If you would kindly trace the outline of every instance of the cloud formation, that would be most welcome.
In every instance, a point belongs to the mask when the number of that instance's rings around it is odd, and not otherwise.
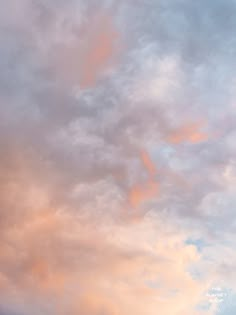
[[[235,40],[234,33],[236,6],[234,1],[195,2],[183,1],[108,1],[62,0],[56,1],[28,0],[4,2],[0,0],[0,142],[0,313],[6,315],[48,314],[93,315],[153,315],[159,312],[164,315],[219,315],[225,308],[232,312],[233,305],[219,309],[209,301],[207,294],[212,287],[219,286],[235,295],[235,186],[236,182],[235,141]]]

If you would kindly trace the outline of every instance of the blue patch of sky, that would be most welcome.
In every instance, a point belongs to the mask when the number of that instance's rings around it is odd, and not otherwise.
[[[205,249],[203,248],[207,246],[207,242],[202,239],[194,239],[188,238],[185,242],[186,245],[191,245],[195,246],[198,251],[198,252],[202,252],[203,249]]]

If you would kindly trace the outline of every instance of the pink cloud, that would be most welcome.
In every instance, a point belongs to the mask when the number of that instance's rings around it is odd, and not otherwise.
[[[193,144],[203,142],[208,140],[209,136],[205,131],[201,131],[204,126],[205,125],[198,123],[191,123],[184,125],[171,131],[167,137],[167,141],[171,143],[176,144],[184,142],[188,142]]]
[[[120,50],[119,45],[120,35],[116,27],[112,16],[107,12],[102,12],[89,17],[87,22],[81,26],[74,37],[54,47],[52,65],[53,71],[57,75],[57,79],[65,83],[72,85],[79,85],[82,89],[91,87],[95,85],[97,81],[110,66],[114,66],[116,58]]]

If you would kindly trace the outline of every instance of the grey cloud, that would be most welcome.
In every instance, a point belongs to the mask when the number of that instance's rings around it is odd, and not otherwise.
[[[3,194],[0,199],[1,209],[0,215],[3,239],[8,241],[10,227],[29,221],[31,208],[38,208],[32,200],[37,193],[42,194],[41,206],[64,209],[79,222],[85,214],[91,217],[95,225],[118,220],[120,211],[126,217],[133,211],[127,201],[129,190],[135,181],[142,181],[144,171],[139,159],[140,150],[144,149],[149,152],[158,169],[154,179],[160,184],[160,193],[152,203],[143,205],[145,214],[151,205],[157,213],[172,216],[207,235],[217,230],[216,239],[224,238],[222,232],[234,236],[235,223],[233,177],[225,180],[225,171],[235,160],[235,112],[233,91],[235,80],[234,57],[235,53],[234,18],[236,7],[235,1],[213,1],[137,1],[137,6],[130,1],[123,1],[120,5],[107,1],[98,2],[94,1],[24,1],[17,12],[11,17],[11,11],[16,2],[7,5],[5,18],[1,12],[0,67],[0,111],[1,175],[0,184]],[[55,66],[53,58],[60,54],[58,42],[62,45],[71,39],[77,43],[81,26],[93,10],[101,10],[106,7],[114,20],[124,43],[118,62],[97,81],[95,86],[81,90],[74,77],[65,84],[63,74],[57,75],[53,72]],[[46,234],[51,239],[49,243],[50,251],[55,245],[55,259],[60,260],[58,245],[62,243],[73,263],[75,252],[84,260],[84,269],[90,263],[94,266],[93,256],[101,257],[103,248],[84,248],[82,243],[75,244],[70,240],[64,244],[62,239]],[[208,136],[206,140],[195,143],[185,139],[179,143],[167,142],[169,135],[187,123],[194,124],[202,119],[204,123],[200,126]],[[69,48],[72,66],[79,46],[72,44]],[[32,240],[29,249],[38,246],[44,252],[44,243]],[[118,251],[107,248],[114,260]],[[20,267],[13,264],[10,274]],[[103,259],[100,265],[107,266]],[[232,266],[227,266],[225,270],[231,270]],[[6,5],[0,0],[0,6]],[[219,265],[219,256],[215,261]],[[222,215],[216,216],[218,210]]]
[[[121,5],[119,13],[124,12],[125,22],[132,27],[128,31],[135,35],[129,52],[110,79],[99,83],[98,88],[84,92],[76,99],[69,88],[62,90],[45,69],[48,61],[46,56],[37,51],[37,45],[31,37],[20,36],[17,43],[14,39],[20,34],[27,35],[26,29],[7,33],[1,46],[3,51],[2,76],[3,101],[2,114],[9,122],[4,124],[3,135],[14,142],[19,142],[27,150],[31,150],[35,156],[40,155],[40,165],[50,165],[52,172],[58,172],[63,184],[72,181],[71,186],[75,184],[74,175],[78,173],[78,180],[84,181],[94,177],[96,181],[102,176],[107,177],[115,172],[122,172],[125,182],[129,177],[129,165],[136,159],[139,146],[145,146],[146,140],[155,145],[172,129],[172,120],[181,123],[196,115],[208,119],[210,132],[214,133],[219,128],[218,123],[222,123],[220,116],[225,109],[230,116],[231,110],[227,104],[222,109],[223,102],[230,102],[226,84],[232,85],[233,69],[229,68],[229,51],[223,49],[225,40],[233,45],[233,34],[227,31],[233,26],[232,14],[235,4],[224,4],[221,0],[211,5],[207,3],[190,4],[183,1],[161,3],[150,2],[135,9],[130,3]],[[227,164],[232,157],[230,151],[225,145],[224,138],[220,141],[209,140],[206,144],[193,146],[189,145],[181,145],[170,160],[163,164],[163,174],[160,178],[164,187],[172,181],[172,176],[166,175],[168,169],[187,177],[187,181],[195,183],[194,192],[185,194],[185,188],[173,188],[167,193],[166,202],[176,197],[186,208],[183,213],[195,212],[194,208],[208,192],[219,188],[212,175],[218,163]],[[63,22],[56,16],[71,16],[74,2],[49,5],[39,1],[33,7],[36,20],[29,19],[35,29],[45,26],[57,33],[55,26],[58,20],[62,29]],[[173,76],[167,72],[160,73],[160,68],[165,59],[164,56],[181,56],[177,63],[181,71],[180,84],[173,88],[173,81],[178,80],[173,67]],[[155,94],[149,100],[149,85],[159,84],[152,80],[152,68],[157,65],[157,77],[161,74],[167,85],[163,96]],[[233,123],[232,130],[222,127],[227,134],[227,143],[232,142]],[[138,42],[140,34],[144,38],[142,45],[151,44],[148,49],[140,49]],[[203,51],[196,54],[188,53],[186,48],[192,46]],[[215,78],[224,72],[229,75],[225,78],[220,79],[218,84]],[[146,84],[136,85],[136,81],[141,80],[144,74]],[[64,32],[69,35],[74,30],[66,26]],[[173,93],[167,104],[163,104],[163,99]],[[137,95],[141,92],[137,88],[144,89],[141,101]],[[217,88],[223,83],[220,98]],[[216,38],[209,38],[212,31],[217,34]],[[213,54],[211,61],[202,57]],[[161,153],[155,162],[162,163]],[[121,189],[127,189],[127,185],[121,182]],[[222,27],[222,22],[227,18],[228,23]],[[195,174],[199,172],[203,174],[201,178]],[[132,94],[138,98],[131,99]],[[225,12],[221,16],[217,12]],[[192,34],[191,39],[186,35]],[[161,28],[164,33],[161,37]]]

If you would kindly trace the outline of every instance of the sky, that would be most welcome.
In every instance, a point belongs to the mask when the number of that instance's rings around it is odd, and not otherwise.
[[[0,1],[0,315],[234,315],[236,311],[236,157],[236,61],[236,0],[230,0],[20,0]]]

